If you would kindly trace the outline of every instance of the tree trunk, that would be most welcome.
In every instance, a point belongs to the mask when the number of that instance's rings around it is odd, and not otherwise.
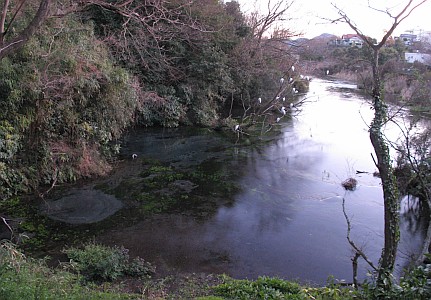
[[[378,63],[379,49],[374,49],[373,66],[373,106],[375,111],[374,118],[370,127],[370,137],[377,159],[377,167],[379,171],[383,188],[384,200],[384,246],[379,264],[378,283],[380,286],[390,284],[391,280],[385,280],[388,274],[392,273],[394,267],[399,238],[399,215],[398,202],[399,198],[397,185],[392,166],[389,152],[389,148],[382,133],[382,128],[387,119],[387,107],[381,97],[380,88],[380,77],[378,67]]]
[[[0,33],[2,34],[0,42],[0,60],[6,56],[16,51],[22,47],[30,38],[42,24],[46,19],[48,15],[51,0],[41,0],[39,7],[35,15],[32,20],[26,28],[16,37],[10,40],[6,41],[3,35],[4,32]],[[5,4],[4,10],[2,15],[6,13],[7,8]],[[4,28],[4,23],[2,27]]]

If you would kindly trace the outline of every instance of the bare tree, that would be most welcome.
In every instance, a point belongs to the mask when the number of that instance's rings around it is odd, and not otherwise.
[[[263,7],[256,7],[246,18],[246,22],[251,32],[235,49],[239,64],[235,68],[247,74],[246,78],[254,77],[262,79],[266,82],[265,89],[261,89],[254,99],[250,99],[242,94],[240,99],[243,110],[243,114],[239,121],[241,133],[246,133],[242,131],[249,127],[258,128],[261,134],[268,131],[285,116],[298,113],[301,105],[308,100],[303,98],[299,100],[298,96],[305,92],[308,85],[309,77],[300,75],[300,68],[295,65],[297,59],[292,53],[291,45],[289,45],[288,40],[299,35],[288,28],[286,22],[292,20],[291,13],[295,0],[266,0]]]
[[[279,0],[275,1],[275,3],[270,0],[267,0],[267,10],[266,14],[262,14],[257,10],[249,16],[249,24],[252,28],[255,37],[259,44],[267,33],[272,29],[277,29],[273,27],[280,21],[284,21],[288,18],[286,14],[289,10],[294,2],[293,0],[287,1],[283,1]],[[290,31],[284,31],[288,34],[284,37],[292,36]]]
[[[62,17],[68,14],[82,11],[95,6],[99,7],[105,10],[111,11],[123,17],[124,36],[130,38],[127,25],[132,22],[143,24],[144,34],[157,43],[173,38],[173,32],[172,28],[189,28],[196,30],[205,31],[196,21],[187,14],[190,10],[193,0],[175,1],[169,1],[161,0],[157,1],[147,0],[142,1],[132,0],[117,0],[113,1],[105,0],[51,1],[53,0],[41,0],[37,1],[23,0],[4,0],[0,17],[0,59],[20,49],[35,33],[49,17]],[[24,15],[24,12],[30,13],[33,9],[33,17],[25,27],[17,34],[12,34],[10,29],[17,23],[19,17]],[[188,31],[182,30],[183,37],[187,39]]]
[[[332,5],[338,10],[340,18],[334,21],[341,21],[346,23],[362,38],[365,43],[372,51],[372,61],[373,85],[372,92],[374,113],[374,117],[369,129],[371,142],[373,146],[377,160],[374,160],[379,171],[382,183],[384,200],[384,245],[379,264],[377,284],[385,288],[390,287],[391,283],[391,275],[394,268],[399,238],[399,222],[398,203],[399,197],[396,179],[394,175],[391,159],[389,152],[389,147],[383,133],[383,127],[387,121],[388,117],[387,106],[382,98],[381,91],[381,77],[379,71],[379,53],[382,48],[399,24],[411,15],[414,10],[428,0],[423,0],[419,1],[409,0],[404,6],[399,13],[395,14],[388,9],[384,10],[373,8],[369,3],[369,8],[384,13],[392,19],[392,25],[383,37],[378,43],[374,44],[349,17],[346,13],[335,4]]]

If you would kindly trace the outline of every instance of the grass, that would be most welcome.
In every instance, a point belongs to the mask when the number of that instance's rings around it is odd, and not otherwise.
[[[0,247],[0,299],[16,300],[29,299],[38,299],[55,300],[60,299],[64,300],[75,299],[139,299],[138,295],[127,294],[111,291],[105,286],[106,291],[100,288],[95,289],[92,285],[83,286],[81,276],[72,273],[65,270],[58,269],[54,270],[46,266],[44,260],[35,260],[27,257],[19,251],[11,244],[3,241]]]
[[[123,292],[121,285],[97,281],[97,285],[88,278],[68,270],[74,270],[73,266],[54,269],[47,267],[44,260],[39,260],[28,258],[13,245],[7,242],[2,242],[0,246],[0,299],[16,300],[27,299],[60,299],[64,300],[75,299],[182,299],[216,300],[229,299],[349,299],[349,290],[342,291],[331,288],[319,289],[305,288],[295,283],[276,278],[262,277],[255,281],[243,280],[235,280],[227,276],[207,275],[198,274],[170,276],[163,279],[156,279],[140,278],[141,294]],[[73,249],[72,252],[79,252],[81,264],[85,261],[85,265],[93,267],[97,262],[98,258],[106,258],[107,253],[117,255],[117,248],[109,249],[99,245],[92,245],[81,250]],[[331,297],[321,297],[325,292],[332,291]]]
[[[236,280],[224,275],[202,274],[179,274],[162,278],[149,278],[141,275],[149,270],[147,265],[140,262],[137,266],[129,263],[127,254],[123,248],[111,248],[94,244],[88,245],[82,249],[73,248],[71,252],[76,259],[60,268],[49,268],[44,261],[28,258],[11,243],[2,240],[0,244],[0,299],[14,300],[29,299],[60,299],[64,300],[75,299],[120,299],[161,299],[232,300],[236,299],[247,300],[257,300],[264,299],[271,300],[292,299],[296,300],[309,299],[329,300],[354,299],[430,299],[431,293],[430,277],[431,271],[429,265],[413,269],[389,290],[383,290],[370,283],[365,283],[360,290],[355,290],[351,287],[344,287],[331,283],[323,287],[312,287],[274,277],[261,277],[256,280]],[[107,278],[108,282],[102,281],[100,277],[88,276],[83,276],[84,270],[95,270],[95,266],[107,274],[116,275]],[[110,268],[113,266],[120,266],[120,271]],[[106,268],[106,261],[110,261],[111,265]],[[112,255],[115,259],[106,259]],[[115,282],[109,281],[119,277]]]

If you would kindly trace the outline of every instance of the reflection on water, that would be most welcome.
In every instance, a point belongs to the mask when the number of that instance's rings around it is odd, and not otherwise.
[[[368,128],[373,112],[365,98],[357,94],[353,85],[337,82],[329,82],[315,79],[311,83],[308,101],[299,117],[282,125],[281,134],[271,143],[259,148],[236,148],[219,138],[178,131],[171,135],[161,132],[132,136],[126,150],[144,156],[157,158],[178,166],[192,167],[208,160],[224,163],[226,169],[236,169],[240,175],[234,178],[242,188],[240,193],[233,195],[234,205],[221,205],[214,215],[204,220],[182,214],[158,215],[144,220],[130,227],[119,228],[102,238],[116,244],[122,244],[134,254],[147,258],[166,269],[197,272],[224,272],[239,278],[255,278],[260,275],[278,276],[322,283],[332,274],[335,278],[351,281],[351,251],[346,239],[346,223],[342,210],[342,199],[346,198],[346,211],[352,223],[351,237],[377,265],[383,243],[383,204],[380,180],[371,175],[376,169],[370,155],[373,151],[368,136]],[[402,228],[399,265],[405,265],[412,254],[421,247],[426,221],[418,218],[412,213],[416,208],[403,199],[401,216]],[[345,192],[340,183],[348,177],[355,177],[358,181],[358,188],[353,192]],[[365,263],[361,263],[362,279],[366,271]]]

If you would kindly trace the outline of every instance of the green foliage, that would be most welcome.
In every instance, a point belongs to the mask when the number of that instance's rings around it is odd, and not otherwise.
[[[387,62],[391,60],[399,60],[402,58],[397,50],[393,47],[383,47],[379,53],[379,65],[383,65]]]
[[[129,260],[128,250],[123,247],[109,247],[93,243],[88,243],[83,249],[73,248],[74,247],[64,250],[64,251],[71,260],[72,266],[73,269],[84,276],[88,280],[96,281],[100,280],[105,281],[110,281],[124,275],[137,276],[148,276],[154,273],[154,268],[147,262],[140,258],[136,258],[131,263]]]
[[[16,300],[29,299],[43,299],[50,300],[63,299],[67,300],[78,299],[136,299],[137,297],[131,294],[130,295],[105,291],[102,289],[93,289],[90,287],[84,287],[80,285],[81,278],[78,276],[63,270],[55,270],[48,268],[43,260],[34,260],[25,256],[10,243],[2,242],[0,245],[0,299]]]
[[[256,281],[227,279],[225,283],[219,285],[214,288],[216,295],[224,297],[228,299],[301,299],[305,299],[301,294],[301,289],[300,285],[276,278],[263,277],[259,277]]]
[[[43,184],[71,181],[81,177],[104,174],[108,169],[106,160],[118,150],[118,145],[112,142],[134,121],[137,102],[136,90],[128,73],[123,69],[113,65],[106,46],[95,38],[91,24],[83,24],[73,15],[59,19],[51,19],[24,47],[21,51],[0,61],[0,130],[0,194],[3,199]]]
[[[226,277],[224,283],[214,287],[214,292],[217,296],[221,296],[225,299],[243,299],[241,300],[251,299],[255,300],[262,299],[272,299],[276,300],[287,299],[329,299],[338,300],[355,299],[355,292],[348,288],[342,288],[336,285],[330,285],[326,287],[322,287],[316,288],[312,287],[302,286],[296,283],[277,278],[265,277],[259,277],[256,281],[244,280],[236,280]]]
[[[397,284],[392,284],[389,288],[383,287],[372,282],[368,282],[364,284],[358,294],[365,299],[419,299],[430,299],[431,295],[431,265],[425,265],[423,266],[419,266],[407,271],[406,272],[405,276],[400,278],[400,282]]]

